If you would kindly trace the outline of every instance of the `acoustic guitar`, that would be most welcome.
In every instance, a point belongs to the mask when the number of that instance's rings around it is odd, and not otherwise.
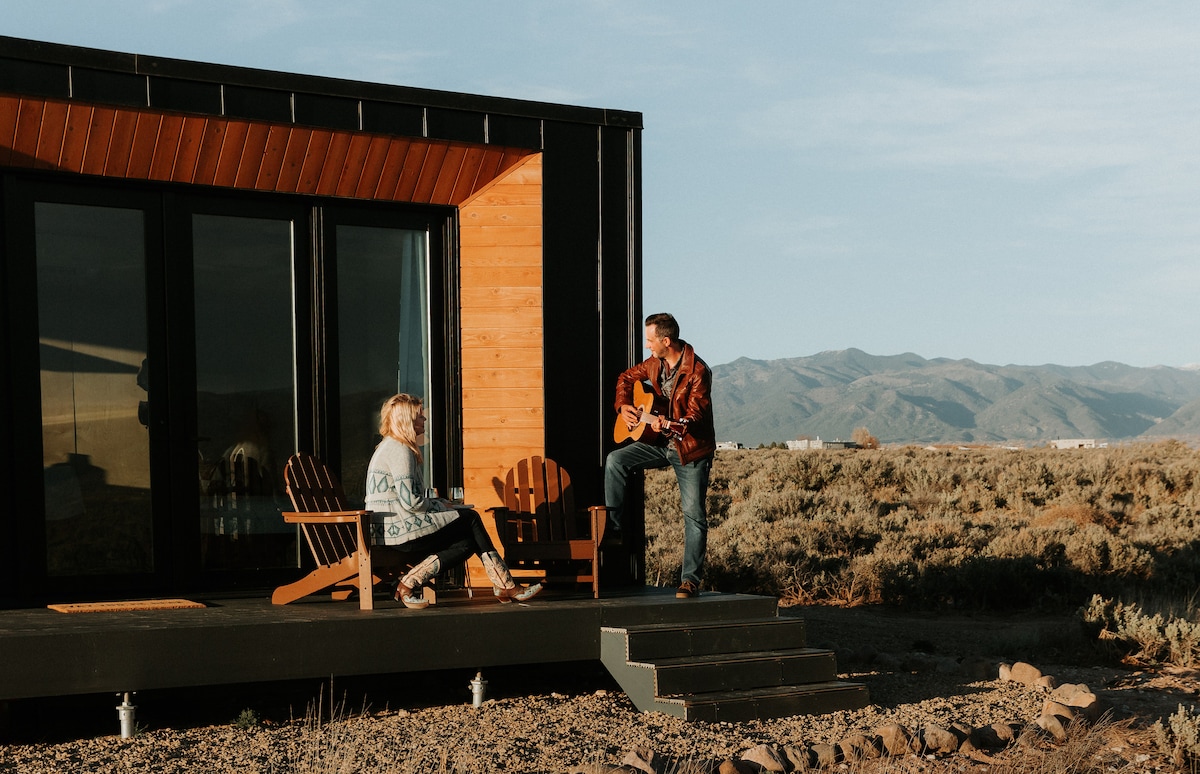
[[[618,413],[613,433],[614,441],[620,443],[630,440],[652,443],[661,436],[671,439],[680,437],[685,429],[682,423],[668,420],[662,432],[657,432],[649,425],[658,417],[664,417],[668,412],[668,402],[666,398],[657,394],[644,383],[639,381],[634,384],[632,405],[638,410],[638,420],[632,428],[627,425],[623,417]]]

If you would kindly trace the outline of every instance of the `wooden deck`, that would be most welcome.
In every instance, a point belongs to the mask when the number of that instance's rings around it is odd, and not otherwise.
[[[318,595],[287,606],[272,606],[268,599],[195,599],[209,606],[202,609],[67,614],[45,609],[0,611],[0,701],[31,698],[451,669],[596,660],[601,659],[601,628],[772,617],[777,614],[775,598],[733,594],[706,593],[693,600],[675,600],[673,589],[646,588],[607,593],[599,600],[585,594],[565,596],[549,593],[528,604],[501,605],[490,598],[490,590],[474,599],[444,594],[438,605],[423,611],[411,611],[389,600],[377,599],[375,611],[360,611],[354,602],[335,602]]]

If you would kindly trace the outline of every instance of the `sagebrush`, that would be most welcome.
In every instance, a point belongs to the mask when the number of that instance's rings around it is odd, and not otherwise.
[[[869,603],[990,609],[1081,606],[1094,594],[1127,598],[1148,589],[1164,595],[1193,593],[1200,575],[1200,453],[1178,441],[1112,448],[1063,450],[1037,449],[721,450],[715,458],[708,499],[710,526],[706,587],[779,596],[784,602]],[[677,582],[682,553],[682,517],[671,469],[647,472],[645,503],[648,580],[665,586]]]

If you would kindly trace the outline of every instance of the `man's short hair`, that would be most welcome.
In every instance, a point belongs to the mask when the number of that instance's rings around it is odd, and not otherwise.
[[[669,338],[674,342],[679,339],[679,325],[673,316],[668,313],[656,313],[648,316],[645,321],[645,326],[654,326],[657,336]]]

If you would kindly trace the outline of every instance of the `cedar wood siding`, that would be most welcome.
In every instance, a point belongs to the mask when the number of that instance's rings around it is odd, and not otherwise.
[[[498,486],[507,471],[518,459],[545,452],[542,233],[542,155],[534,154],[460,206],[460,261],[464,488],[467,501],[483,509],[503,503]]]

